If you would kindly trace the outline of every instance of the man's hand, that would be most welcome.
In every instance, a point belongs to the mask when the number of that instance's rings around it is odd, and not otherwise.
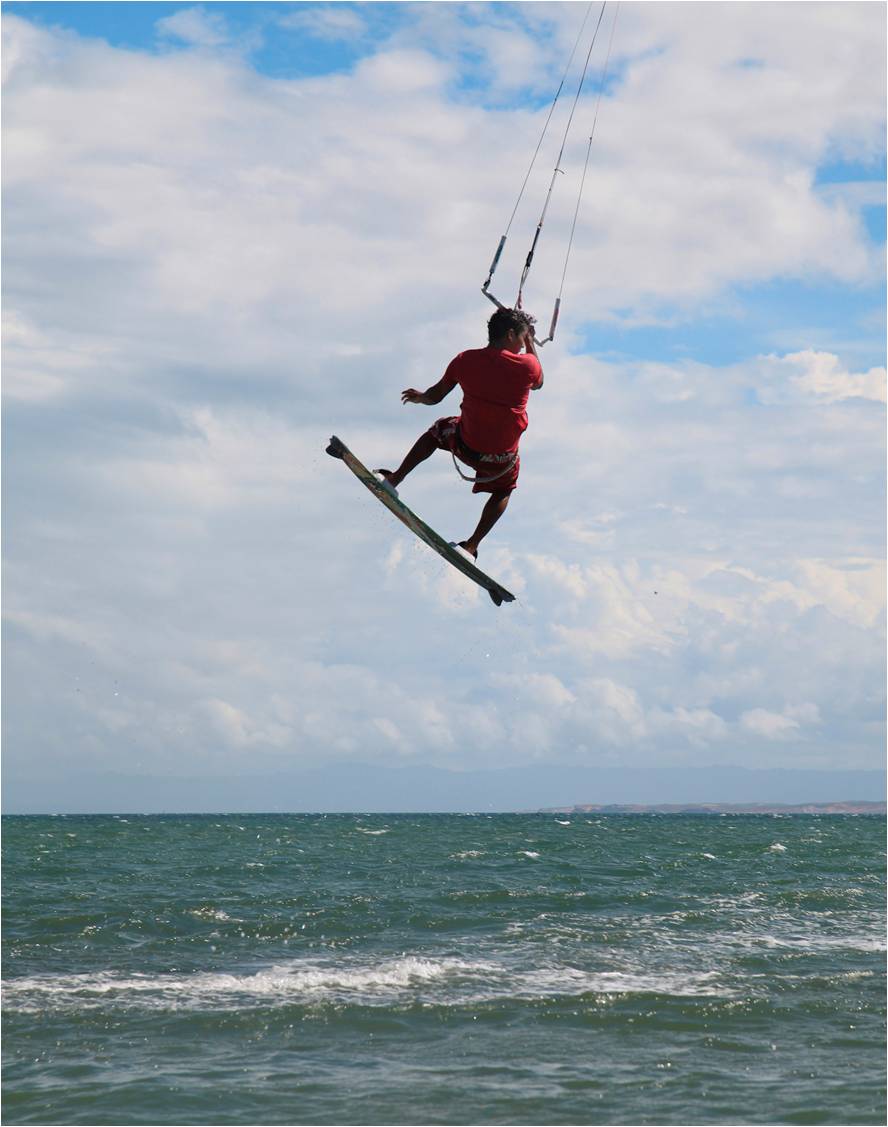
[[[456,385],[455,381],[448,380],[445,375],[436,384],[429,388],[424,393],[412,388],[402,391],[402,404],[410,403],[428,405],[437,405]]]
[[[523,334],[522,341],[525,351],[529,354],[537,356],[535,340],[535,335],[533,327],[531,327]]]
[[[523,342],[526,353],[533,356],[539,361],[539,357],[536,346],[535,335],[532,325],[523,336]],[[543,385],[544,377],[541,363],[539,381],[532,390],[539,390]]]

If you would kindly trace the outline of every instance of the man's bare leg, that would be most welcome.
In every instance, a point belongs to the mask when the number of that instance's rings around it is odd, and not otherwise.
[[[460,542],[460,546],[467,550],[473,557],[477,558],[479,544],[491,530],[506,510],[512,491],[493,492],[484,506],[477,526],[471,537],[464,541]]]
[[[438,448],[436,441],[426,431],[408,452],[398,469],[394,471],[383,469],[376,470],[396,489],[408,474],[420,464],[431,456]]]

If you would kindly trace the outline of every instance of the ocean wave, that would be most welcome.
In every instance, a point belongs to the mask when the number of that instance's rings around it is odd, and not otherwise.
[[[790,936],[784,937],[767,934],[748,937],[748,945],[777,949],[782,948],[812,952],[841,949],[868,952],[882,953],[887,951],[885,937],[868,935],[826,936]]]
[[[434,1005],[447,1007],[500,1002],[522,1002],[560,997],[623,994],[656,994],[678,996],[727,996],[733,993],[719,978],[717,971],[704,972],[623,970],[589,971],[561,964],[545,968],[512,968],[502,963],[407,955],[374,963],[343,962],[279,965],[244,973],[203,972],[187,975],[116,974],[112,973],[39,976],[9,980],[2,990],[6,1012],[31,1012],[59,1008],[92,1009],[118,1006],[170,1010],[221,1009],[260,1005],[324,1004],[373,1006]]]
[[[188,1008],[201,1003],[212,1006],[228,999],[288,1001],[338,995],[371,998],[407,990],[467,971],[478,970],[480,965],[457,960],[431,960],[411,955],[374,964],[355,964],[273,965],[262,970],[242,973],[203,972],[187,975],[116,974],[108,971],[97,974],[51,975],[8,980],[3,989],[4,1004],[9,1010],[34,1009],[35,1005],[102,1004],[107,1000],[166,1008]]]

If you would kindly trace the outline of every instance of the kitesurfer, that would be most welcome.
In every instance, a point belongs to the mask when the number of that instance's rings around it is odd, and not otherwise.
[[[457,545],[476,560],[480,543],[507,509],[512,491],[516,488],[520,468],[519,441],[528,424],[527,407],[529,392],[543,387],[543,373],[535,346],[533,326],[535,319],[522,310],[499,307],[488,321],[488,347],[464,351],[454,358],[439,381],[424,392],[411,388],[402,391],[402,403],[437,405],[458,384],[464,393],[459,416],[439,418],[415,443],[396,470],[378,469],[384,485],[394,492],[408,474],[440,448],[447,451],[475,471],[473,493],[490,493],[473,534]]]

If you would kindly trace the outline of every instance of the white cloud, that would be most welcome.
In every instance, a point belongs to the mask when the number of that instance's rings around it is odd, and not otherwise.
[[[637,743],[647,736],[647,724],[643,707],[636,691],[629,686],[617,682],[610,678],[594,678],[582,684],[585,718],[596,738],[605,744],[621,746]]]
[[[671,710],[653,709],[649,717],[649,722],[658,734],[673,741],[677,739],[687,742],[690,746],[710,749],[722,743],[730,734],[730,727],[724,719],[709,708],[686,708],[681,706]]]
[[[808,599],[816,606],[822,606],[836,617],[865,628],[878,628],[882,622],[885,611],[886,576],[884,560],[876,559],[850,559],[842,562],[805,559],[796,562],[797,587],[803,600]]]
[[[494,674],[491,679],[492,683],[508,688],[519,693],[521,698],[528,701],[541,708],[561,708],[575,703],[577,698],[574,693],[565,686],[559,678],[547,673],[542,674],[532,673],[519,675],[513,674]]]
[[[71,385],[89,374],[112,351],[106,343],[100,340],[89,343],[69,335],[64,343],[42,332],[15,310],[4,310],[2,328],[7,375],[4,381],[4,394],[13,399],[34,402],[50,400],[63,394]]]
[[[806,349],[789,355],[762,357],[760,371],[766,382],[760,394],[764,403],[785,403],[817,400],[828,403],[840,402],[844,399],[872,399],[883,403],[886,399],[885,368],[873,367],[866,372],[848,372],[838,356]]]
[[[371,95],[380,94],[384,97],[392,96],[400,97],[439,87],[447,78],[448,68],[429,54],[414,50],[392,50],[367,58],[360,63],[356,72],[356,82]]]
[[[107,491],[121,491],[139,505],[159,503],[169,509],[194,511],[236,510],[245,505],[281,504],[306,487],[310,478],[309,459],[316,452],[307,445],[305,434],[284,419],[275,418],[264,411],[241,409],[236,414],[206,407],[179,415],[180,428],[168,437],[154,440],[139,449],[136,443],[116,453],[107,453],[100,472],[102,482]]]
[[[796,706],[790,706],[782,713],[771,712],[764,709],[754,709],[744,712],[741,717],[741,723],[744,729],[756,736],[762,737],[768,740],[780,740],[796,733],[805,724],[816,724],[819,719],[819,711],[814,704],[808,703]]]
[[[818,162],[879,151],[883,113],[877,5],[710,5],[687,11],[665,4],[624,6],[613,90],[604,106],[558,341],[545,352],[546,387],[532,402],[519,492],[483,553],[484,566],[520,597],[501,609],[406,533],[322,448],[335,430],[372,466],[400,456],[435,415],[398,404],[401,387],[431,384],[455,351],[482,340],[485,309],[477,292],[545,112],[502,101],[520,73],[530,91],[546,90],[575,33],[576,6],[521,5],[518,27],[488,46],[485,33],[506,19],[503,9],[426,4],[348,73],[270,81],[227,52],[225,25],[196,8],[176,13],[164,24],[187,48],[152,56],[47,31],[6,14],[4,389],[7,397],[6,610],[12,635],[13,756],[33,755],[40,770],[75,754],[101,765],[126,746],[157,771],[409,755],[459,767],[533,761],[710,762],[744,751],[750,764],[830,760],[868,765],[880,756],[884,599],[880,494],[884,473],[884,370],[852,361],[830,342],[720,366],[666,356],[658,361],[570,354],[586,322],[695,324],[696,313],[736,284],[782,278],[864,283],[882,269],[858,214],[872,196],[817,187]],[[438,458],[411,477],[401,495],[449,538],[469,533],[481,506]],[[557,280],[573,191],[560,185],[528,296],[544,320]],[[318,34],[353,34],[352,8],[300,10]],[[51,733],[38,756],[33,737],[51,713],[55,730],[87,732],[74,751]],[[498,276],[506,283],[527,246],[515,234]],[[530,56],[528,35],[552,30]]]
[[[396,723],[388,717],[372,717],[371,722],[372,726],[399,752],[409,754],[411,747]]]
[[[397,537],[387,556],[385,566],[391,581],[387,589],[393,593],[404,589],[405,585],[437,607],[463,614],[476,612],[483,595],[475,583],[450,566],[429,547],[418,540],[412,543],[393,524],[392,533]]]
[[[68,642],[89,650],[105,651],[111,640],[107,633],[80,618],[13,608],[4,611],[4,620],[24,631],[31,637],[40,642]]]
[[[504,117],[449,101],[442,87],[453,65],[414,45],[385,48],[363,60],[352,74],[294,82],[247,81],[239,63],[182,55],[133,59],[95,45],[81,55],[72,43],[61,66],[59,42],[11,16],[3,22],[18,77],[7,95],[7,185],[43,176],[37,211],[43,225],[88,233],[93,253],[134,262],[143,308],[211,316],[224,349],[263,339],[288,308],[328,316],[379,303],[415,312],[454,301],[457,279],[482,275],[511,202],[504,186],[520,182],[543,112],[508,111]],[[860,279],[878,267],[849,211],[821,200],[808,175],[781,174],[779,151],[806,134],[797,119],[807,97],[816,103],[817,135],[825,145],[843,102],[821,104],[820,85],[794,88],[786,113],[748,114],[727,120],[710,72],[699,79],[708,89],[688,122],[684,71],[672,69],[669,51],[678,49],[673,18],[651,9],[641,26],[633,16],[624,43],[665,35],[670,50],[622,62],[628,68],[613,104],[606,105],[588,205],[582,213],[561,330],[566,335],[581,316],[707,297],[731,282],[817,270]],[[530,298],[548,312],[574,199],[560,186],[537,259]],[[193,39],[219,39],[224,32],[197,8],[168,17],[193,30]],[[505,287],[526,247],[517,227],[498,277]],[[29,59],[47,59],[41,78],[48,95],[36,100],[27,84]],[[781,80],[776,65],[753,78],[764,103]],[[506,149],[492,166],[486,154],[501,150],[503,130],[528,142]],[[648,72],[675,86],[654,95],[639,78]],[[68,213],[63,215],[49,184],[64,181]],[[527,240],[543,195],[528,197]],[[749,96],[750,74],[737,72],[737,99]],[[703,25],[718,43],[725,29],[706,14]],[[779,132],[768,149],[751,125]],[[810,171],[819,149],[799,153]],[[28,208],[9,198],[26,227]],[[655,147],[666,143],[669,160],[658,161]],[[780,43],[770,48],[785,66]],[[717,154],[718,171],[706,165]]]
[[[367,34],[368,28],[366,22],[357,11],[339,4],[334,5],[310,7],[282,16],[277,22],[280,27],[299,31],[319,39],[331,41],[339,40],[358,41]]]
[[[216,48],[229,42],[230,35],[224,16],[216,12],[209,12],[201,7],[181,9],[157,21],[156,27],[162,35],[179,40],[191,46]]]

